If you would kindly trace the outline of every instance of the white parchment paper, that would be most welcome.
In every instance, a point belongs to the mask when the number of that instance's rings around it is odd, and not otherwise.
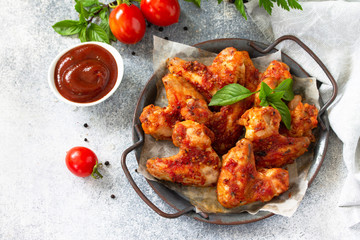
[[[312,145],[309,151],[302,156],[293,164],[287,165],[286,168],[289,172],[290,180],[290,187],[288,191],[266,203],[258,202],[231,209],[227,209],[223,207],[218,203],[216,193],[216,187],[193,187],[161,181],[165,185],[187,199],[200,211],[211,213],[215,213],[219,212],[226,213],[236,213],[246,211],[254,215],[259,211],[268,211],[277,214],[289,217],[295,212],[305,194],[308,184],[306,177],[313,157]],[[153,58],[154,70],[158,79],[158,95],[154,104],[160,106],[166,106],[167,102],[165,89],[162,83],[161,79],[168,71],[166,67],[166,59],[173,57],[179,57],[186,60],[196,60],[209,66],[217,54],[208,52],[197,48],[159,38],[154,35],[154,49]],[[150,180],[158,181],[146,171],[146,162],[149,158],[158,157],[168,157],[177,154],[179,150],[171,141],[157,141],[149,135],[145,135],[145,140],[140,159],[138,171]],[[316,84],[316,79],[312,78],[299,78],[294,76],[294,92],[301,94],[306,102],[319,106],[318,102],[319,96]],[[254,64],[260,71],[264,71],[272,60],[281,60],[281,51],[254,59],[253,60]]]
[[[259,1],[253,0],[245,4],[247,12],[257,26],[263,33],[269,42],[273,41],[283,35],[294,35],[303,41],[322,61],[337,82],[338,90],[337,97],[334,102],[328,109],[328,114],[330,125],[343,144],[343,160],[347,169],[347,175],[341,192],[337,192],[340,209],[333,209],[340,212],[343,220],[349,227],[360,223],[360,120],[360,100],[359,95],[360,83],[359,79],[360,73],[360,0],[339,0],[335,1],[301,0],[302,11],[284,11],[280,8],[274,8],[271,15],[267,14],[265,10],[259,6]],[[333,90],[329,80],[325,74],[314,60],[294,42],[288,41],[279,44],[284,52],[297,61],[309,73],[323,83],[320,89],[321,96],[325,101],[330,98]]]

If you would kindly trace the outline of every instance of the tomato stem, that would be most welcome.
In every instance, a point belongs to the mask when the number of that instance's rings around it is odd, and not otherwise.
[[[103,178],[103,177],[98,170],[98,167],[102,165],[102,163],[97,163],[94,167],[91,176],[95,179]]]

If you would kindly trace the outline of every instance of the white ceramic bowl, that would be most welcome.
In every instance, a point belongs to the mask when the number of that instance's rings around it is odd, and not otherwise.
[[[48,79],[49,85],[51,89],[57,98],[62,101],[69,104],[81,107],[88,106],[92,106],[102,102],[109,98],[117,89],[119,86],[123,77],[124,69],[123,60],[119,52],[115,48],[108,44],[99,42],[84,42],[86,43],[81,43],[66,49],[59,53],[54,59],[51,64],[49,68],[48,75]],[[55,81],[54,76],[55,68],[58,61],[63,55],[74,48],[83,45],[87,44],[94,44],[102,47],[109,51],[114,58],[116,62],[118,70],[118,73],[115,85],[105,96],[100,99],[93,102],[85,103],[80,103],[71,101],[62,96],[59,92],[55,85]]]

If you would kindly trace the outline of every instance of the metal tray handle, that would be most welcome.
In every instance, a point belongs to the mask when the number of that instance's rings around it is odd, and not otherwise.
[[[302,48],[316,61],[327,76],[329,79],[331,83],[333,88],[333,92],[331,97],[323,106],[319,111],[318,116],[320,124],[321,125],[323,129],[328,129],[328,125],[324,123],[326,122],[321,118],[322,115],[336,98],[338,89],[337,84],[335,80],[329,71],[323,63],[311,49],[306,45],[298,38],[294,36],[290,35],[285,35],[277,39],[269,46],[265,49],[262,49],[255,44],[254,42],[250,42],[250,46],[256,50],[257,51],[264,54],[269,52],[275,48],[275,46],[282,42],[286,40],[291,40],[295,42]]]
[[[172,214],[166,213],[161,210],[152,203],[144,194],[139,188],[133,179],[130,173],[126,164],[126,158],[129,153],[133,150],[140,146],[144,141],[144,137],[139,127],[139,125],[136,125],[135,128],[136,133],[139,139],[139,140],[132,145],[124,151],[121,158],[121,162],[122,168],[127,178],[131,185],[142,200],[152,209],[161,216],[163,217],[170,218],[176,218],[182,215],[191,211],[195,211],[195,207],[194,206],[190,206],[184,209]]]

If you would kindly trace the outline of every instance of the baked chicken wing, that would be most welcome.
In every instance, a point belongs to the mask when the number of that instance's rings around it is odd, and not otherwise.
[[[256,161],[256,165],[259,167],[264,167],[268,168],[275,167],[280,167],[286,164],[292,163],[297,158],[306,152],[311,140],[307,137],[289,137],[279,134],[279,128],[281,117],[278,111],[270,106],[267,107],[254,107],[246,111],[238,121],[240,125],[244,125],[246,129],[245,137],[253,142],[254,149],[254,153]]]
[[[143,131],[147,134],[149,134],[153,137],[158,140],[171,140],[173,128],[176,122],[180,119],[180,115],[178,110],[172,108],[155,106],[153,104],[146,106],[140,116],[140,120],[142,124]]]
[[[263,74],[261,74],[260,80],[263,81],[264,79],[269,77],[274,78],[280,83],[282,81],[288,78],[292,78],[290,71],[290,68],[285,63],[278,61],[275,60],[271,62]]]
[[[179,183],[186,185],[199,186],[212,186],[216,184],[219,174],[221,163],[220,159],[211,146],[212,141],[214,138],[214,134],[204,125],[189,120],[182,122],[178,122],[175,126],[172,137],[174,145],[180,148],[179,154],[165,158],[153,158],[148,160],[146,166],[149,173],[158,179]]]
[[[220,52],[214,60],[211,66],[207,66],[196,61],[185,61],[176,57],[168,60],[168,68],[171,73],[181,76],[194,85],[200,93],[204,95],[209,102],[213,95],[224,86],[233,83],[238,83],[245,86],[249,85],[250,87],[257,86],[258,76],[258,71],[254,66],[247,52],[243,51],[237,51],[235,48],[229,47]]]
[[[312,132],[312,129],[316,128],[318,123],[317,119],[318,113],[318,109],[314,105],[310,105],[306,103],[304,105],[301,101],[302,99],[300,95],[296,95],[293,100],[288,103],[289,108],[291,116],[291,126],[290,130],[283,128],[280,130],[283,135],[294,137],[300,137],[304,136],[309,137],[310,140],[314,142],[315,141],[315,137]]]
[[[203,96],[199,93],[196,90],[192,85],[182,78],[168,73],[162,80],[165,87],[167,99],[168,99],[168,106],[163,108],[152,105],[145,107],[140,117],[143,129],[146,134],[150,134],[155,138],[159,140],[171,140],[172,133],[175,123],[184,119],[189,120],[193,120],[202,123],[208,123],[213,113],[208,109],[207,104]]]
[[[280,168],[264,169],[256,170],[252,145],[250,141],[246,139],[241,139],[227,154],[223,156],[222,165],[220,174],[217,185],[217,198],[221,205],[227,208],[232,208],[258,201],[269,201],[274,197],[288,190],[289,186],[289,178],[288,171]]]

